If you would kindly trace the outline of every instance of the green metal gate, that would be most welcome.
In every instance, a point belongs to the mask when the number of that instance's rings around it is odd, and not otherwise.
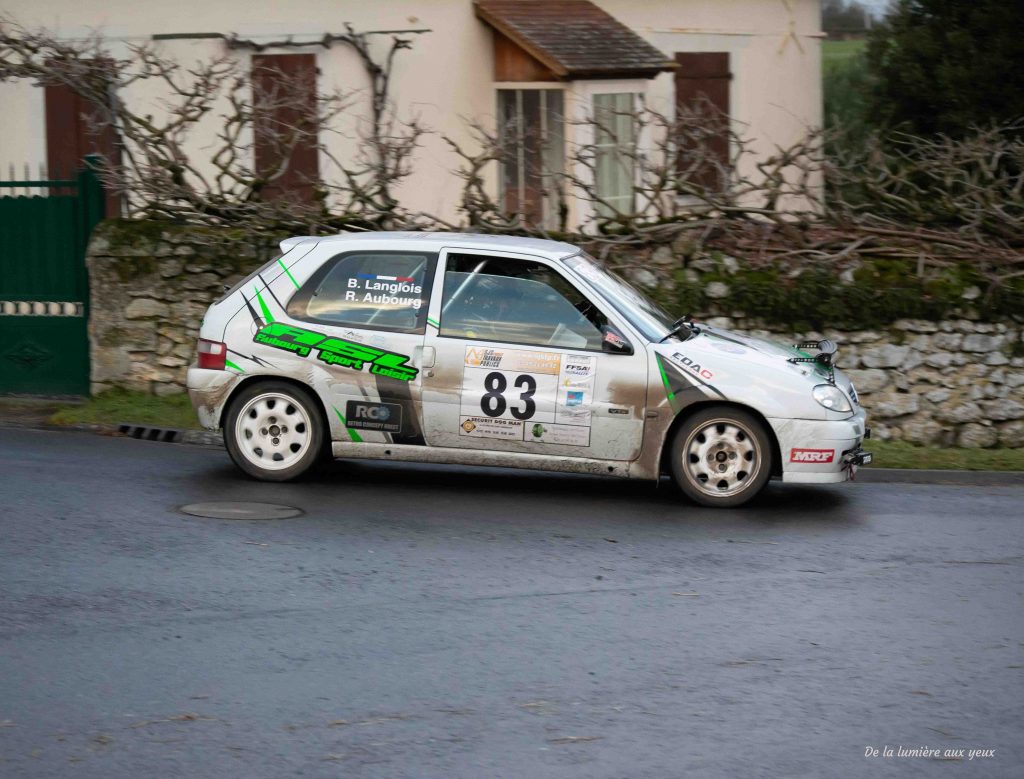
[[[88,294],[85,254],[90,233],[105,214],[104,192],[92,170],[86,167],[72,180],[0,181],[0,393],[26,393],[47,395],[84,394],[89,393]],[[4,195],[10,189],[39,190],[47,195]]]

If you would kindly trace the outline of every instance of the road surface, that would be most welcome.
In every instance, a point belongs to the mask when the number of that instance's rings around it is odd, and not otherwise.
[[[711,777],[936,776],[1021,777],[1024,767],[1024,488],[859,483],[816,488],[774,485],[748,509],[719,511],[688,506],[671,487],[585,477],[386,463],[335,463],[302,484],[272,485],[250,482],[235,471],[221,450],[82,434],[2,429],[0,444],[0,777]],[[264,501],[300,507],[304,516],[280,521],[211,520],[184,516],[179,505],[210,500]],[[964,750],[961,760],[899,755],[898,749]]]

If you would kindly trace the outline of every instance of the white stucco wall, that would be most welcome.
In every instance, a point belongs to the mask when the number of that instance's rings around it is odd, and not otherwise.
[[[431,32],[413,37],[413,48],[397,55],[391,92],[402,117],[416,116],[434,132],[424,137],[413,174],[398,192],[405,206],[454,220],[461,182],[450,172],[458,162],[440,135],[472,145],[464,120],[473,117],[493,123],[496,103],[491,32],[474,15],[471,0],[389,0],[380,3],[355,0],[219,0],[178,0],[172,4],[131,0],[7,0],[4,13],[27,27],[44,27],[61,38],[77,38],[99,29],[109,40],[115,54],[158,33],[221,32],[261,41],[287,38],[315,40],[327,32],[343,33],[345,21],[360,31],[428,28]],[[677,51],[728,51],[732,56],[732,110],[735,120],[749,124],[761,150],[788,143],[821,120],[819,0],[594,0],[671,57]],[[1,169],[46,161],[42,90],[19,84],[0,84]],[[356,55],[347,46],[338,45],[300,50],[316,53],[322,89],[338,88],[354,95],[344,134],[325,139],[333,154],[343,159],[350,158],[358,141],[357,126],[368,110],[368,80]],[[186,61],[225,51],[222,42],[204,40],[164,42],[163,49]],[[671,106],[674,87],[671,73],[649,82],[648,96],[657,106]],[[149,104],[158,112],[159,88],[147,83],[125,97]],[[215,124],[208,121],[206,131],[190,147],[199,158],[208,148]],[[593,90],[583,84],[567,86],[570,93],[581,95]],[[321,173],[330,175],[330,162],[321,159]],[[381,35],[380,48],[383,53],[388,38]],[[282,48],[265,53],[300,51]]]

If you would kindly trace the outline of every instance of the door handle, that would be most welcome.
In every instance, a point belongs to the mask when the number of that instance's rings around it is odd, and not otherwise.
[[[436,356],[435,347],[431,346],[425,346],[422,348],[421,367],[425,368],[434,367]]]

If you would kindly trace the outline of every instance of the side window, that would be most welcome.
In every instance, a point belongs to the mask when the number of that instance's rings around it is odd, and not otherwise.
[[[606,318],[592,303],[553,269],[539,262],[515,259],[468,255],[450,255],[445,277],[440,327],[440,336],[601,351],[602,345],[601,327],[607,324]]]
[[[423,330],[428,306],[430,284],[436,259],[435,255],[379,252],[356,252],[337,256],[326,262],[289,301],[287,309],[289,316],[299,320],[349,327],[415,332]]]

